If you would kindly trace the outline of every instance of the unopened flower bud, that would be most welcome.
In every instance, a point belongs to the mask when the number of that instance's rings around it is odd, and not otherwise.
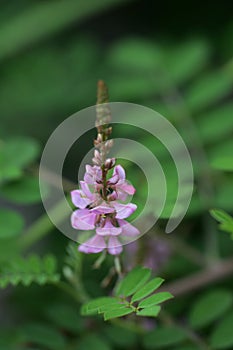
[[[109,170],[114,167],[115,163],[115,158],[109,158],[105,161],[105,165],[104,163],[106,169]]]

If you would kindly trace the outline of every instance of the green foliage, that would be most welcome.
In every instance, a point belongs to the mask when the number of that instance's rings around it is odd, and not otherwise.
[[[210,212],[213,217],[219,222],[220,222],[219,227],[222,230],[231,233],[232,240],[233,238],[233,218],[228,214],[222,210],[216,209],[212,209]]]
[[[233,334],[232,330],[233,318],[233,312],[231,312],[226,316],[218,323],[213,332],[211,335],[210,340],[211,346],[215,349],[231,349],[233,346]]]
[[[54,283],[58,282],[59,278],[56,267],[56,258],[52,255],[48,255],[42,258],[36,255],[32,255],[27,258],[16,257],[12,260],[5,263],[0,269],[0,288],[6,288],[10,284],[15,286],[21,283],[25,286],[29,286],[33,282],[34,282],[40,285],[43,285],[47,283]]]
[[[190,315],[190,323],[193,328],[198,329],[207,326],[217,320],[231,307],[233,300],[233,296],[231,292],[227,290],[221,290],[216,289],[212,291],[209,291],[205,294],[201,295],[201,297],[195,301],[192,307]]]
[[[146,297],[155,291],[160,286],[163,281],[161,278],[155,278],[146,284],[151,275],[151,271],[150,269],[138,266],[126,275],[118,284],[113,297],[101,297],[90,301],[84,304],[81,309],[81,314],[87,316],[102,313],[104,314],[104,320],[125,316],[134,312],[139,316],[156,317],[160,311],[160,306],[156,305],[174,297],[170,293],[166,292],[153,294],[152,296]],[[126,299],[133,294],[131,300]],[[136,306],[135,301],[139,301]]]
[[[14,237],[20,234],[24,226],[24,221],[21,215],[18,213],[12,210],[2,209],[0,209],[0,239],[2,239]]]
[[[32,324],[24,325],[21,331],[24,337],[24,342],[28,342],[36,346],[44,347],[47,349],[55,350],[56,349],[64,349],[66,342],[64,337],[57,329],[52,326],[48,324],[41,324],[35,323],[37,324]]]
[[[18,204],[31,204],[39,202],[41,199],[39,184],[38,178],[30,176],[24,176],[24,178],[18,181],[16,181],[9,183],[2,188],[1,192],[2,196],[8,200]],[[43,186],[43,192],[47,191],[48,193],[48,188],[47,186]]]
[[[22,176],[22,172],[24,168],[32,163],[37,157],[39,153],[40,149],[39,145],[34,139],[26,138],[17,138],[6,141],[1,141],[0,146],[0,184],[10,180],[15,180]]]
[[[143,343],[145,349],[161,349],[166,348],[171,349],[171,345],[172,346],[179,344],[188,338],[187,334],[182,328],[175,326],[171,326],[167,327],[160,327],[147,334],[144,338]]]

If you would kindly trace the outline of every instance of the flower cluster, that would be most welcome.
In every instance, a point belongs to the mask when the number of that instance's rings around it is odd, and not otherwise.
[[[139,230],[125,220],[136,210],[137,206],[131,203],[124,204],[131,195],[135,194],[135,188],[127,182],[124,169],[121,165],[115,165],[115,159],[111,158],[105,160],[104,164],[101,165],[101,153],[96,150],[93,160],[95,166],[86,165],[86,172],[84,176],[84,181],[80,181],[80,189],[71,191],[71,196],[73,204],[79,209],[73,212],[71,219],[72,227],[79,230],[95,230],[95,235],[87,241],[79,246],[79,251],[86,253],[98,253],[107,249],[110,254],[117,255],[122,252],[122,248],[121,237],[134,237],[139,235]],[[110,169],[114,169],[112,175],[109,179],[107,175]]]

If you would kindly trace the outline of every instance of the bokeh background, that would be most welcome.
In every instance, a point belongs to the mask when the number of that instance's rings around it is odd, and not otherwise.
[[[144,349],[163,348],[183,350],[233,348],[233,338],[226,338],[227,331],[222,335],[217,326],[228,331],[233,323],[232,295],[233,245],[228,234],[218,230],[216,223],[209,213],[209,208],[225,209],[230,215],[233,211],[233,151],[233,20],[232,5],[230,1],[215,2],[185,1],[166,2],[130,0],[31,0],[0,0],[0,245],[1,322],[0,349],[119,349]],[[163,275],[171,285],[177,293],[177,299],[167,306],[167,313],[187,326],[199,341],[181,340],[181,345],[163,343],[164,339],[173,338],[165,334],[157,345],[157,336],[150,341],[138,340],[138,334],[132,329],[80,317],[77,303],[55,286],[47,285],[40,287],[34,284],[27,288],[21,285],[17,273],[28,271],[30,263],[22,267],[22,258],[33,252],[41,256],[51,252],[60,272],[64,263],[68,240],[55,230],[44,213],[40,200],[37,172],[41,151],[49,136],[60,122],[75,112],[96,103],[96,86],[98,79],[102,79],[108,84],[111,101],[131,102],[147,106],[159,112],[174,124],[186,142],[193,160],[195,176],[195,189],[192,202],[184,221],[175,234],[168,238],[163,231],[171,207],[176,195],[175,169],[164,149],[146,134],[135,134],[135,130],[117,129],[115,136],[130,135],[150,148],[160,160],[166,173],[168,181],[168,202],[160,223],[144,240],[143,249],[136,244],[126,247],[128,254],[124,258],[126,269],[139,262],[153,268],[155,274]],[[77,269],[89,294],[93,297],[105,293],[99,284],[107,274],[111,260],[97,273],[91,269],[94,257],[77,257],[71,247],[68,254],[72,259],[72,267],[83,258],[83,268]],[[80,141],[70,152],[64,171],[67,181],[63,187],[72,188],[70,181],[76,181],[76,166],[91,145],[95,130]],[[128,176],[140,190],[136,199],[139,205],[146,192],[142,175],[135,176],[133,165],[128,164]],[[210,267],[217,267],[220,259],[227,259],[229,270],[224,270],[212,281],[206,282]],[[195,294],[186,280],[183,293],[179,278],[192,278],[192,273],[204,273]],[[220,311],[209,321],[197,321],[205,316],[196,316],[191,306],[198,307],[200,303],[206,315],[219,304]],[[149,331],[156,328],[157,322],[146,320],[142,326]],[[38,284],[45,284],[42,276]],[[226,325],[219,324],[226,319]]]

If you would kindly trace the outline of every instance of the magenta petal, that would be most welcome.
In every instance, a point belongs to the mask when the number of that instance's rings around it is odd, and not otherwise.
[[[100,236],[96,235],[84,243],[80,245],[78,249],[80,252],[87,253],[98,253],[102,251],[106,248],[106,244],[104,238]]]
[[[108,250],[109,254],[114,255],[119,255],[122,251],[123,249],[121,244],[117,238],[113,236],[111,236],[108,241]]]
[[[137,206],[136,205],[131,203],[127,204],[122,204],[115,202],[113,204],[115,208],[117,213],[116,216],[117,219],[124,219],[130,216],[137,208]]]
[[[104,227],[100,227],[96,229],[96,233],[99,235],[104,236],[109,236],[107,235],[114,236],[119,235],[121,233],[122,229],[113,225],[110,219],[106,219]]]
[[[79,208],[82,209],[86,208],[87,205],[91,203],[90,199],[86,197],[82,190],[73,190],[71,193],[71,198],[74,205]]]
[[[127,220],[118,219],[118,223],[122,230],[122,235],[131,237],[135,237],[139,235],[140,233],[140,232],[137,228],[126,221]]]
[[[72,213],[71,220],[72,227],[76,229],[83,230],[91,230],[95,228],[96,214],[97,213],[91,212],[87,209],[79,209],[81,210],[76,210],[76,211]]]

